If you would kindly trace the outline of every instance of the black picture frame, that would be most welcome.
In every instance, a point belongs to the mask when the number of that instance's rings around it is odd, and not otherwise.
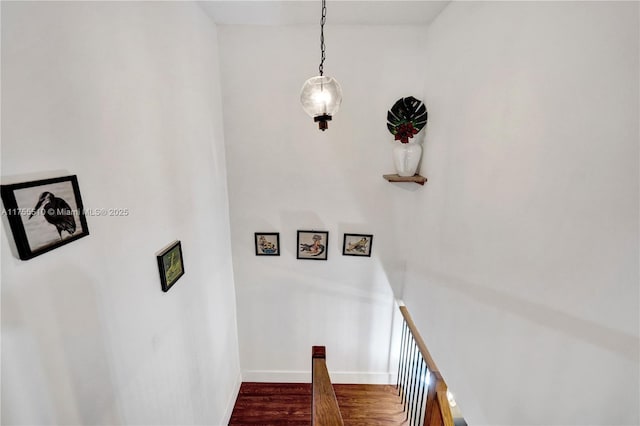
[[[173,242],[159,253],[157,255],[157,261],[160,275],[162,291],[166,292],[185,274],[183,258],[183,254],[181,246],[181,242],[177,240]]]
[[[296,251],[297,255],[297,259],[322,260],[326,261],[328,258],[328,247],[329,231],[302,230],[297,230],[297,247]]]
[[[0,185],[0,195],[20,260],[28,260],[89,235],[83,204],[76,175],[65,176],[4,185]]]
[[[342,252],[343,256],[350,256],[371,257],[372,246],[373,238],[373,234],[354,234],[344,233],[343,248]]]
[[[256,256],[280,256],[280,244],[279,233],[275,232],[254,232],[255,244],[255,252]]]

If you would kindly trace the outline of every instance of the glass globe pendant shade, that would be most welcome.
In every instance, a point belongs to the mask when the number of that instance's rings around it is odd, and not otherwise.
[[[315,122],[318,122],[319,129],[323,131],[329,127],[327,122],[331,120],[333,115],[338,111],[342,101],[342,90],[339,84],[334,78],[326,76],[316,76],[307,80],[304,84],[301,91],[300,98],[303,108],[307,114],[313,118]]]

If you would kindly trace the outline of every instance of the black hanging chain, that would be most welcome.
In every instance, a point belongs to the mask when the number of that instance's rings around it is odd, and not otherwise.
[[[323,72],[324,62],[326,57],[325,52],[324,29],[324,25],[326,21],[326,0],[322,0],[322,5],[321,28],[320,42],[321,52],[321,61],[319,67],[319,75],[323,77]]]

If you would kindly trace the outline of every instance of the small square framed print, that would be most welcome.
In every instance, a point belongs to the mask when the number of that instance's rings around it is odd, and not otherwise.
[[[280,252],[279,233],[257,232],[255,234],[255,250],[256,256],[279,256]]]
[[[309,231],[299,230],[297,233],[297,259],[327,260],[328,254],[328,239],[329,231],[315,231],[313,230]]]
[[[344,233],[343,251],[342,255],[349,256],[359,256],[370,257],[371,255],[372,243],[373,235],[369,234],[350,234]]]
[[[184,273],[183,256],[180,241],[175,241],[157,255],[158,266],[160,274],[162,289],[166,293]]]

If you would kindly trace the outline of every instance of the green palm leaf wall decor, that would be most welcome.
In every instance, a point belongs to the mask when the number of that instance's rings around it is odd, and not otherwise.
[[[390,132],[395,136],[395,140],[399,140],[403,143],[406,143],[426,125],[428,116],[426,107],[422,101],[410,96],[399,99],[388,112],[387,117],[387,126]]]

